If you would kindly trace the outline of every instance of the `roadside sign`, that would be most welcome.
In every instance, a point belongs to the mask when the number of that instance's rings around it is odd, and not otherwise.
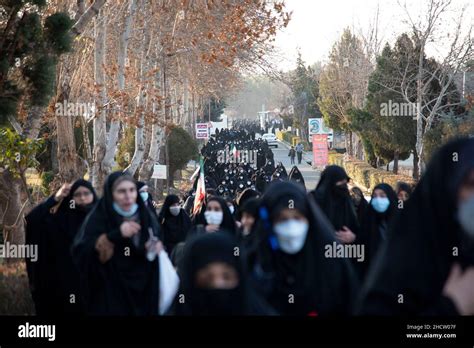
[[[209,124],[207,123],[196,123],[196,129],[195,127],[196,135],[196,139],[208,139],[209,137]]]
[[[328,140],[332,142],[333,138],[333,130],[329,128],[324,124],[324,120],[321,118],[312,118],[308,119],[308,130],[309,140],[311,143],[313,134],[324,134],[328,136]]]
[[[153,173],[151,178],[156,179],[166,179],[167,177],[167,166],[165,165],[155,164],[153,169]]]

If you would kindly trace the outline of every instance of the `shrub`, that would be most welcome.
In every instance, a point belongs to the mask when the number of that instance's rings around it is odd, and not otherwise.
[[[50,194],[50,185],[54,178],[54,173],[51,171],[46,171],[41,174],[41,184],[43,193],[47,196]]]
[[[354,160],[344,160],[344,155],[331,151],[328,156],[329,164],[343,167],[356,185],[359,185],[371,191],[380,183],[386,183],[390,185],[395,189],[397,182],[402,181],[412,185],[416,182],[410,177],[403,175],[399,175],[372,167],[368,164],[366,162]]]
[[[0,264],[0,315],[35,315],[34,305],[31,296],[26,269],[26,264],[23,262],[17,262],[10,264]]]

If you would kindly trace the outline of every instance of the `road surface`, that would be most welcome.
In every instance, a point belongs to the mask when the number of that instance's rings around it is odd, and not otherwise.
[[[304,154],[303,159],[301,164],[297,166],[303,175],[305,182],[306,187],[308,191],[313,190],[318,182],[320,177],[320,172],[312,168],[306,161],[311,161],[310,154]],[[271,148],[274,154],[275,165],[282,162],[286,169],[288,174],[293,166],[288,155],[289,149],[288,145],[278,140],[278,148],[273,147]],[[296,156],[295,161],[297,163],[297,158]]]

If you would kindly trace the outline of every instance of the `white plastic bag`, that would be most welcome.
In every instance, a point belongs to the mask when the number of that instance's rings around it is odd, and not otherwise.
[[[178,291],[180,281],[177,273],[172,264],[166,251],[162,250],[159,254],[159,314],[162,315],[169,309]]]

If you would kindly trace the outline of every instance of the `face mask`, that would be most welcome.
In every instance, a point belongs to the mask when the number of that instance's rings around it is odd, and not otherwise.
[[[145,202],[147,201],[149,197],[149,193],[147,192],[140,192],[140,195],[143,201]]]
[[[235,210],[234,206],[232,205],[233,206],[229,206],[229,211],[230,209],[231,214],[233,214]]]
[[[76,205],[77,210],[81,211],[82,212],[87,213],[91,211],[94,205],[94,203],[90,203],[92,204],[82,205]]]
[[[344,196],[348,195],[349,193],[347,184],[342,184],[344,185],[336,185],[334,188],[334,190],[337,195]]]
[[[221,211],[205,211],[204,215],[205,215],[206,222],[211,225],[219,225],[222,223],[223,217],[223,212]]]
[[[309,227],[309,225],[305,222],[293,219],[278,223],[274,227],[274,231],[277,237],[278,243],[280,247],[285,253],[292,254],[296,254],[303,248],[306,238]]]
[[[171,214],[174,216],[175,216],[179,215],[181,208],[182,207],[176,206],[171,206],[169,209]]]
[[[375,211],[379,213],[383,213],[386,212],[390,204],[390,202],[388,198],[386,197],[374,197],[376,198],[372,198],[371,204]]]
[[[474,196],[460,203],[458,210],[457,217],[459,223],[464,231],[472,238],[474,238]]]
[[[126,211],[121,208],[120,207],[117,203],[114,202],[113,205],[113,209],[120,215],[127,218],[132,216],[136,213],[138,208],[138,204],[136,203],[133,204],[130,210],[131,211]]]

